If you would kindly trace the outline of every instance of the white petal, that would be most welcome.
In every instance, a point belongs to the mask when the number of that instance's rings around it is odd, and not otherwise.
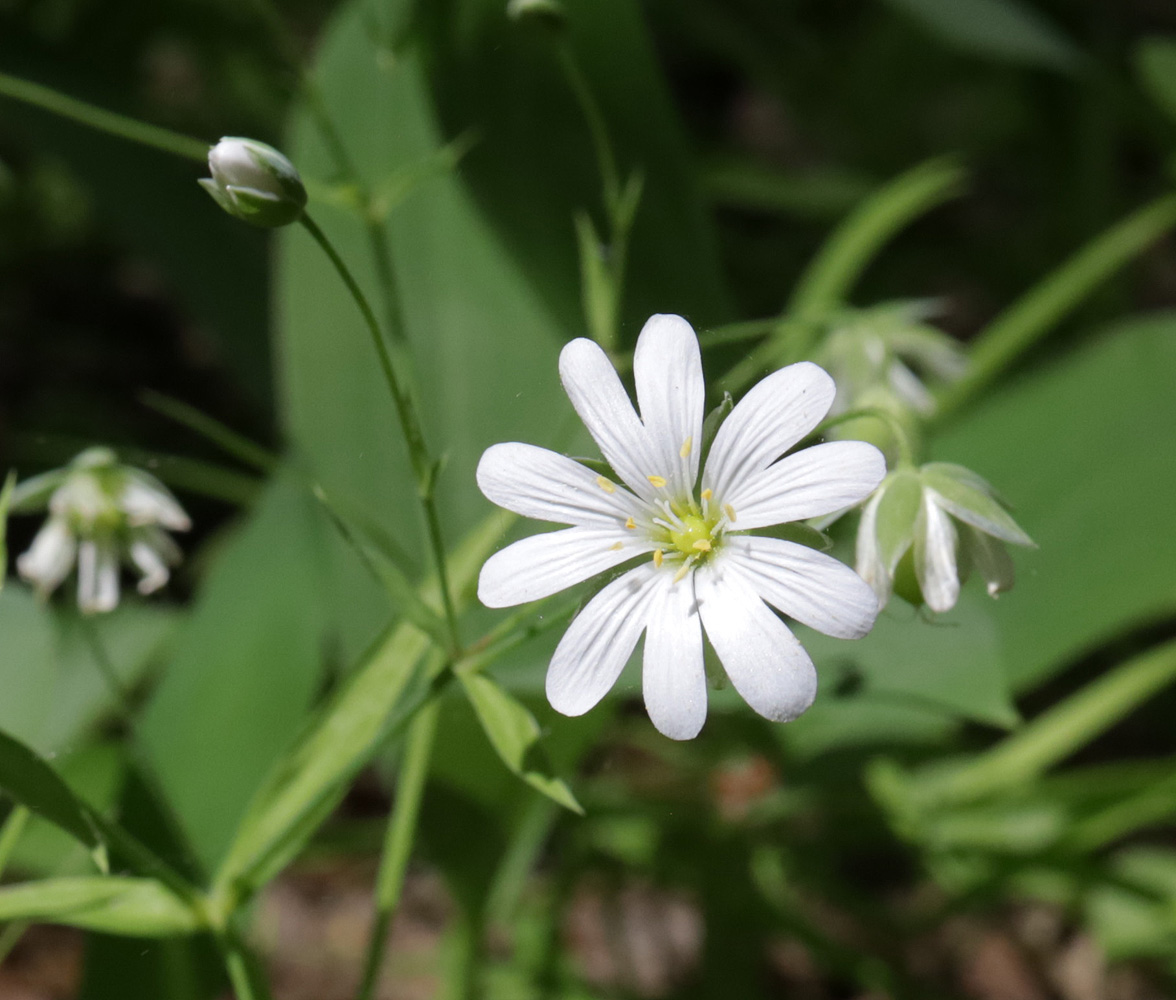
[[[562,383],[577,413],[599,446],[606,461],[639,496],[651,499],[659,494],[647,478],[651,475],[665,475],[658,471],[660,456],[638,416],[615,370],[603,350],[592,341],[580,337],[564,346],[560,356],[560,374]]]
[[[754,386],[735,407],[720,428],[713,443],[703,478],[703,486],[723,498],[739,490],[745,480],[766,468],[813,429],[828,412],[836,392],[834,382],[822,368],[809,362],[801,362],[776,371]]]
[[[131,542],[129,553],[130,559],[142,575],[137,587],[138,591],[145,596],[154,592],[166,584],[170,576],[166,560],[162,553],[145,539],[139,538]]]
[[[550,450],[523,443],[512,442],[495,445],[487,449],[479,462],[476,475],[478,486],[486,497],[496,504],[521,515],[555,523],[585,525],[613,525],[643,511],[644,507],[627,490],[605,481],[602,486],[600,476],[582,464]]]
[[[20,575],[35,586],[42,593],[48,593],[57,587],[68,574],[73,564],[76,551],[76,540],[63,520],[55,517],[50,517],[35,537],[29,549],[17,558],[17,568]]]
[[[109,612],[117,606],[119,598],[118,559],[113,545],[87,540],[78,545],[78,604],[81,611],[86,614]]]
[[[957,533],[948,514],[935,503],[929,493],[925,493],[915,534],[914,545],[915,570],[925,602],[934,612],[949,611],[957,602],[960,588],[956,555]]]
[[[615,526],[601,527],[579,526],[529,537],[510,545],[491,556],[483,566],[479,576],[478,597],[486,607],[507,607],[544,598],[575,585],[640,554],[652,551],[652,546],[644,536]]]
[[[756,594],[733,562],[720,557],[695,572],[696,593],[704,629],[734,687],[757,713],[774,721],[792,721],[813,703],[817,687],[817,676],[811,660],[797,639]]]
[[[147,525],[158,524],[173,530],[185,531],[191,527],[191,522],[184,510],[166,488],[152,477],[128,474],[117,504],[132,525]]]
[[[899,361],[894,361],[887,372],[891,387],[901,400],[917,412],[926,415],[931,415],[935,408],[934,398],[916,374]]]
[[[877,598],[880,608],[888,602],[892,587],[891,573],[882,558],[877,539],[877,513],[883,494],[879,492],[872,496],[863,509],[856,538],[855,569],[865,582],[871,586]]]
[[[765,470],[744,478],[739,488],[719,495],[724,503],[736,512],[734,525],[737,530],[750,529],[816,517],[856,505],[874,491],[886,474],[885,458],[875,446],[862,441],[837,441],[813,446],[786,457]]]
[[[736,562],[741,573],[761,598],[786,615],[827,635],[848,639],[860,638],[870,632],[878,611],[878,601],[872,589],[849,567],[828,555],[799,544],[779,539],[750,536],[732,536],[725,541],[723,556]]]
[[[697,476],[705,400],[705,387],[697,336],[687,321],[676,315],[654,315],[645,323],[636,345],[633,368],[640,415],[658,455],[659,467],[651,471],[667,479],[669,496],[680,497],[691,494]]]
[[[546,676],[546,693],[553,708],[569,717],[581,715],[593,708],[614,685],[645,627],[650,603],[657,581],[665,577],[648,561],[611,583],[592,599],[573,621],[557,647]]]
[[[664,572],[649,611],[643,658],[643,693],[646,709],[655,727],[670,739],[685,740],[694,738],[702,728],[707,712],[707,685],[699,614],[694,595],[693,573],[675,583],[673,575]]]

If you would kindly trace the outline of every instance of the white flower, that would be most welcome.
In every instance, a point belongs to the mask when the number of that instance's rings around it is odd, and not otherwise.
[[[867,497],[886,473],[883,457],[873,445],[851,441],[826,443],[780,458],[823,419],[835,395],[833,380],[815,364],[801,362],[778,371],[751,389],[720,426],[699,480],[705,391],[697,338],[689,324],[678,316],[660,315],[649,319],[636,345],[634,372],[640,418],[603,350],[590,340],[578,339],[564,347],[560,360],[561,380],[578,414],[596,441],[619,483],[553,451],[521,443],[498,444],[485,451],[477,470],[478,485],[490,500],[521,515],[572,526],[518,541],[490,557],[481,571],[478,595],[488,607],[505,607],[544,598],[639,556],[649,557],[604,587],[573,620],[550,662],[545,689],[554,708],[573,717],[593,708],[614,684],[644,631],[643,692],[647,710],[656,728],[673,739],[690,739],[700,731],[708,708],[703,629],[737,691],[759,714],[776,721],[793,720],[812,704],[818,682],[811,659],[788,628],[767,605],[829,635],[856,639],[870,630],[878,607],[872,590],[847,566],[804,545],[743,532],[846,509]]]
[[[200,179],[199,183],[226,212],[244,221],[266,228],[279,227],[295,222],[301,217],[307,201],[307,193],[297,170],[283,154],[267,144],[247,138],[225,137],[209,150],[208,161],[211,177]]]
[[[79,607],[85,613],[113,611],[119,601],[119,568],[124,559],[140,571],[139,591],[146,595],[162,587],[169,578],[169,566],[179,561],[180,549],[163,529],[188,530],[191,521],[170,492],[150,474],[120,464],[109,449],[95,448],[83,452],[66,468],[38,476],[19,485],[13,495],[12,509],[18,512],[48,506],[49,516],[28,550],[16,560],[19,574],[45,596],[63,582],[77,561]]]
[[[967,468],[949,463],[930,463],[919,468],[900,468],[889,474],[863,510],[857,538],[856,566],[859,574],[873,587],[881,605],[887,602],[893,589],[916,605],[924,602],[934,612],[946,612],[956,605],[962,581],[974,567],[984,579],[990,596],[995,597],[1013,586],[1013,563],[1004,547],[1005,543],[1031,547],[1034,543],[1006,511],[989,484]],[[903,559],[909,559],[915,581],[904,587],[896,584]]]

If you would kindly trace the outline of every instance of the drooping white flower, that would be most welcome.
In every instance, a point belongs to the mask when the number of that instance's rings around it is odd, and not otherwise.
[[[835,396],[833,380],[814,363],[795,364],[776,372],[751,389],[719,427],[700,477],[705,390],[698,341],[689,323],[677,316],[657,315],[646,324],[635,347],[634,368],[639,417],[603,349],[588,339],[573,340],[562,351],[559,374],[573,405],[620,482],[555,452],[519,442],[494,445],[484,453],[476,473],[479,486],[490,501],[522,515],[571,527],[517,541],[488,559],[480,574],[478,597],[489,607],[505,607],[544,598],[640,556],[643,561],[603,587],[571,623],[550,663],[545,687],[552,706],[566,715],[583,715],[611,689],[644,631],[643,695],[655,727],[673,739],[691,739],[701,730],[708,709],[703,630],[737,691],[759,714],[776,721],[793,720],[812,704],[818,682],[811,658],[772,608],[829,635],[856,639],[870,630],[878,608],[873,592],[848,566],[800,544],[745,532],[830,513],[856,504],[869,495],[885,475],[885,460],[874,446],[853,440],[821,444],[781,458],[822,420]]]
[[[948,463],[929,463],[918,469],[911,467],[896,469],[884,481],[864,507],[857,537],[856,569],[874,589],[881,605],[885,605],[893,589],[916,604],[925,603],[934,612],[946,612],[956,605],[962,582],[973,568],[984,578],[990,596],[995,597],[1013,586],[1013,566],[1004,544],[1033,547],[1033,542],[1008,513],[989,484],[966,467]],[[911,560],[906,586],[899,579],[904,559]]]
[[[119,601],[119,566],[126,561],[140,572],[138,590],[146,595],[162,587],[169,579],[169,567],[179,561],[180,550],[165,530],[187,531],[192,523],[171,493],[153,475],[119,463],[113,452],[104,448],[91,448],[77,456],[70,465],[23,482],[13,491],[12,512],[25,512],[48,507],[49,517],[26,552],[16,560],[19,574],[45,596],[62,583],[77,563],[79,608],[85,613],[113,611]]]

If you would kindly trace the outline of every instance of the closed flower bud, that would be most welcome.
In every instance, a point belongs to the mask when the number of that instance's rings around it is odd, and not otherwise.
[[[562,4],[555,0],[509,0],[507,7],[507,15],[514,21],[532,21],[552,29],[562,29],[566,22],[566,13]]]
[[[1004,545],[1033,546],[1032,540],[1012,519],[987,482],[966,468],[948,463],[931,463],[918,468],[900,468],[890,473],[864,507],[857,540],[857,571],[873,588],[881,604],[885,604],[892,592],[916,604],[925,602],[932,611],[945,612],[957,603],[961,583],[973,568],[984,577],[989,594],[994,597],[1013,586],[1013,566]]]
[[[199,183],[225,211],[237,218],[255,225],[269,228],[287,225],[299,220],[307,201],[307,194],[297,170],[285,156],[269,145],[250,139],[227,137],[210,149],[208,159],[211,178],[200,179]]]

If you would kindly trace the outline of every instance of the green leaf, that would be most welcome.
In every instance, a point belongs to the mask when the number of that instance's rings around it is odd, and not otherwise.
[[[0,691],[0,730],[7,731],[43,754],[56,748],[45,739],[47,722],[56,707],[58,666],[52,618],[48,608],[23,585],[11,584],[0,593]]]
[[[502,439],[552,443],[572,412],[559,385],[557,367],[561,331],[483,221],[460,181],[448,174],[425,183],[388,217],[389,235],[417,377],[417,392],[426,438],[449,455],[437,489],[441,519],[451,543],[491,510],[474,485],[474,470],[484,448]],[[286,426],[313,474],[340,509],[373,511],[380,527],[422,564],[424,551],[418,500],[386,387],[375,364],[368,332],[338,278],[313,241],[302,231],[284,231],[279,237],[280,360]],[[315,72],[325,100],[360,170],[370,181],[426,159],[444,144],[423,83],[418,50],[403,53],[390,67],[373,43],[363,5],[346,5],[323,39]],[[343,659],[355,663],[387,621],[387,595],[341,542],[332,541],[327,586],[330,610],[341,631]],[[324,207],[315,217],[375,302],[380,288],[371,261],[369,235],[353,216]],[[299,116],[290,147],[300,168],[326,177],[334,171],[329,151],[306,115]],[[480,145],[462,169],[483,151]]]
[[[1176,39],[1155,37],[1145,39],[1139,43],[1135,53],[1136,69],[1142,84],[1155,104],[1176,122]]]
[[[164,937],[192,934],[206,928],[198,914],[159,882],[152,879],[114,876],[51,879],[0,888],[0,921],[22,920],[68,925],[111,934],[151,937]]]
[[[324,526],[316,504],[293,476],[281,475],[269,485],[252,516],[222,551],[202,587],[193,615],[177,638],[171,662],[141,720],[138,735],[199,857],[210,869],[220,859],[252,797],[279,754],[303,724],[319,678],[324,633],[321,548]]]
[[[966,587],[964,601],[985,601],[998,630],[1009,680],[1017,690],[1027,689],[1064,667],[1082,652],[1141,624],[1176,612],[1176,532],[1172,531],[1170,498],[1176,495],[1176,451],[1166,444],[1176,439],[1176,394],[1172,390],[1172,372],[1176,370],[1176,312],[1122,321],[1052,366],[1042,368],[994,396],[934,441],[934,454],[977,470],[1015,504],[1019,523],[1040,547],[1014,553],[1020,580],[1011,592],[993,603]]]
[[[1083,62],[1084,56],[1061,32],[1030,5],[1012,0],[886,0],[890,5],[915,19],[931,34],[944,43],[964,51],[1010,62],[1068,72],[1074,71]]]
[[[92,820],[88,806],[79,800],[49,764],[21,742],[0,731],[0,789],[35,814],[51,822],[91,849],[101,864],[103,843]]]
[[[372,758],[387,733],[390,719],[402,700],[430,644],[427,636],[411,624],[401,624],[375,643],[368,657],[282,760],[254,800],[216,877],[220,892],[248,891],[275,873],[281,862],[291,857],[332,808],[355,773]],[[470,535],[450,560],[448,577],[461,603],[483,562],[510,522],[507,515],[494,515]],[[436,599],[436,583],[426,589],[426,599]]]
[[[542,748],[540,727],[529,710],[488,676],[478,673],[461,673],[459,679],[492,746],[509,769],[537,790],[571,811],[583,814],[583,810],[565,782],[552,774],[550,762]]]

